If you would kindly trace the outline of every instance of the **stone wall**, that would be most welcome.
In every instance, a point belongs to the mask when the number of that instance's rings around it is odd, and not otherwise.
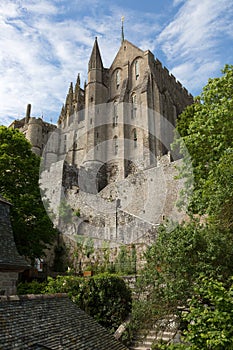
[[[16,293],[16,283],[18,279],[18,272],[13,272],[9,271],[3,272],[0,271],[0,295],[15,295]]]
[[[147,242],[149,243],[155,239],[157,227],[168,218],[178,222],[183,220],[185,216],[184,212],[180,212],[176,207],[176,203],[179,197],[179,193],[183,186],[183,181],[174,178],[177,174],[177,166],[183,161],[170,162],[169,154],[158,160],[158,166],[149,168],[142,171],[137,171],[121,181],[112,182],[97,194],[88,193],[75,186],[71,186],[65,189],[62,185],[62,162],[54,164],[49,171],[46,171],[41,175],[45,182],[44,188],[48,188],[47,194],[49,201],[52,206],[52,210],[56,217],[55,223],[59,226],[61,232],[75,239],[75,236],[80,235],[84,237],[92,237],[96,242],[96,246],[101,246],[102,241],[108,241],[113,245]],[[65,204],[67,208],[68,221],[62,217],[58,220],[59,206]]]

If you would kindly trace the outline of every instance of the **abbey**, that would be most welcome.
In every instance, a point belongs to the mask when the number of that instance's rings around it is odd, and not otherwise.
[[[80,76],[78,75],[75,85],[71,83],[56,126],[45,122],[40,118],[31,118],[30,113],[30,105],[25,118],[20,121],[15,121],[12,126],[20,129],[31,142],[36,153],[42,156],[44,163],[44,170],[41,174],[41,186],[51,206],[49,210],[56,219],[55,223],[63,233],[70,235],[81,235],[99,240],[105,240],[119,244],[129,244],[133,242],[145,242],[146,238],[155,236],[158,225],[166,218],[171,218],[176,221],[182,219],[175,206],[179,191],[183,185],[182,181],[174,179],[177,174],[176,166],[183,156],[171,149],[176,121],[179,115],[185,107],[193,103],[193,97],[160,62],[149,50],[143,51],[128,41],[122,40],[120,48],[110,68],[104,68],[98,43],[96,37],[88,65],[88,78],[83,89],[80,85]],[[61,207],[71,208],[72,224],[67,226],[67,218],[59,217]]]
[[[79,74],[75,86],[71,82],[58,122],[58,126],[47,144],[44,156],[45,170],[42,176],[42,185],[53,208],[58,208],[58,203],[67,204],[77,214],[69,228],[64,226],[61,230],[72,235],[79,235],[126,244],[133,242],[144,241],[146,234],[156,232],[156,228],[167,216],[177,221],[180,218],[175,206],[182,183],[174,178],[177,173],[174,164],[179,163],[180,154],[171,150],[176,120],[185,107],[193,103],[193,97],[160,62],[150,51],[143,51],[124,39],[110,68],[104,68],[98,43],[96,37],[88,65],[88,79],[82,90]],[[52,210],[59,215],[59,210]]]
[[[128,41],[123,39],[120,48],[110,68],[105,68],[103,65],[98,42],[96,37],[88,65],[88,80],[83,90],[80,86],[80,77],[78,76],[75,87],[71,84],[58,121],[59,135],[59,148],[55,157],[48,149],[51,159],[65,159],[68,164],[77,166],[84,173],[83,177],[94,176],[96,180],[97,192],[107,184],[118,179],[124,179],[138,167],[144,169],[151,166],[155,166],[159,157],[170,152],[172,161],[180,156],[172,152],[170,146],[173,140],[173,130],[178,116],[186,106],[193,103],[193,98],[188,92],[161,63],[149,50],[143,51]]]

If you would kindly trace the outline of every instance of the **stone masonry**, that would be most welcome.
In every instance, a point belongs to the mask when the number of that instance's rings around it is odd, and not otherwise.
[[[4,198],[0,196],[0,252],[0,295],[12,295],[16,294],[16,283],[18,279],[18,273],[23,271],[29,266],[22,256],[20,256],[16,248],[15,244],[9,215],[11,204],[4,199]]]
[[[20,121],[16,121],[11,125],[20,129],[32,143],[34,152],[43,156],[41,176],[41,186],[50,204],[48,211],[56,226],[69,236],[84,235],[99,240],[107,240],[117,244],[128,244],[145,240],[145,237],[155,237],[158,225],[168,217],[179,222],[184,216],[174,207],[184,182],[174,179],[177,174],[176,165],[180,163],[182,156],[176,151],[171,149],[175,124],[178,117],[185,107],[193,103],[193,97],[188,92],[149,50],[144,51],[134,45],[127,40],[123,40],[118,52],[109,68],[104,68],[98,42],[96,37],[88,65],[88,82],[81,88],[79,74],[75,86],[71,83],[58,120],[58,126],[44,123],[41,119],[30,118],[30,104],[27,110],[26,117]],[[61,219],[59,213],[62,205],[70,208],[70,223]]]

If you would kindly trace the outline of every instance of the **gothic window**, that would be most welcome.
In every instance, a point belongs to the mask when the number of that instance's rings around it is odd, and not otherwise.
[[[139,62],[137,59],[135,62],[135,73],[136,81],[139,77]]]
[[[116,127],[118,124],[118,108],[116,100],[114,103],[113,118],[113,127]]]
[[[134,146],[136,149],[137,145],[137,133],[136,129],[133,129],[132,134],[133,134],[132,137],[133,135]]]
[[[115,155],[119,154],[118,153],[118,137],[116,136],[114,136],[113,141],[113,150]]]
[[[118,117],[119,116],[115,115],[113,117],[113,127],[116,127],[118,124]]]
[[[120,71],[119,68],[116,72],[116,86],[117,90],[120,84],[121,77],[120,76]]]
[[[133,94],[132,97],[132,102],[131,117],[132,119],[136,117],[137,107],[137,98],[136,94]]]
[[[63,152],[66,153],[66,147],[67,135],[64,135],[64,141],[63,148]]]

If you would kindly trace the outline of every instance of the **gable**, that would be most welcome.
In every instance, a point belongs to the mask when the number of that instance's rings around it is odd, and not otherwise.
[[[126,40],[124,40],[117,54],[114,59],[112,64],[110,68],[110,71],[112,71],[116,69],[118,67],[122,67],[127,64],[128,64],[128,61],[131,64],[135,58],[144,56],[144,51],[143,51],[134,45],[130,42]]]

